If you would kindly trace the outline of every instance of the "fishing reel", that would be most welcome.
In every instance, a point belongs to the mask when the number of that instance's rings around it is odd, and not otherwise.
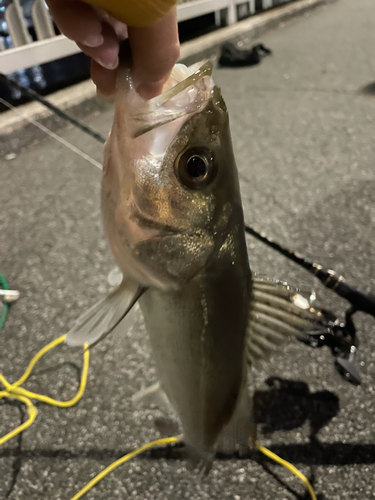
[[[320,311],[323,315],[325,320],[325,324],[322,330],[308,332],[303,336],[299,336],[298,340],[311,347],[316,348],[320,348],[327,345],[335,359],[334,363],[337,370],[343,378],[355,385],[361,384],[362,379],[354,364],[356,353],[358,346],[358,341],[356,337],[356,329],[352,317],[356,310],[351,307],[346,311],[345,318],[345,322],[341,322],[331,313],[327,311]]]
[[[375,295],[347,283],[344,278],[330,269],[325,269],[320,265],[302,255],[282,246],[278,243],[267,238],[263,233],[259,233],[250,226],[245,226],[245,232],[253,236],[306,270],[315,276],[324,286],[349,302],[350,306],[347,310],[345,316],[345,322],[340,322],[332,313],[322,310],[318,312],[323,316],[318,330],[310,331],[297,339],[311,347],[318,348],[325,346],[329,347],[335,359],[335,367],[343,377],[350,382],[357,385],[361,384],[361,377],[354,365],[355,356],[358,346],[358,342],[356,338],[356,329],[352,317],[356,311],[360,311],[375,318]],[[315,294],[310,297],[310,304],[315,298]]]

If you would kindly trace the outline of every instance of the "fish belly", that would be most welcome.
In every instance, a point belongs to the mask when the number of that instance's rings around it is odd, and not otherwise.
[[[235,409],[240,390],[243,385],[245,337],[249,308],[249,287],[250,276],[244,276],[234,270],[233,265],[214,273],[199,275],[178,291],[166,292],[151,288],[140,298],[140,303],[156,363],[161,386],[168,397],[181,422],[185,443],[199,453],[212,451],[219,434],[230,420]]]

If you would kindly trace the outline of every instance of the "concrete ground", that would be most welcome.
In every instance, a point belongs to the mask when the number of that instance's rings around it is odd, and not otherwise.
[[[257,67],[238,69],[215,69],[215,76],[228,105],[247,222],[282,243],[345,275],[347,281],[375,292],[375,140],[375,96],[360,90],[375,81],[374,32],[375,3],[371,0],[341,0],[265,34],[260,40],[274,52]],[[1,331],[0,370],[11,382],[20,376],[32,356],[49,341],[66,332],[81,313],[109,290],[107,276],[113,265],[102,230],[99,209],[100,172],[88,162],[49,137],[10,159],[1,158],[0,267],[12,288],[20,289],[21,299],[12,308],[5,328]],[[328,349],[314,350],[293,342],[256,376],[260,441],[297,466],[311,481],[320,500],[359,500],[375,498],[375,319],[359,313],[356,322],[361,342],[356,365],[363,375],[363,386],[355,387],[339,378]],[[0,448],[0,498],[15,500],[69,500],[90,479],[119,456],[157,437],[152,425],[155,411],[134,406],[130,400],[131,394],[155,381],[155,369],[140,318],[127,333],[116,332],[93,351],[86,394],[78,405],[66,410],[39,404],[36,423],[20,437],[10,441]],[[158,451],[147,453],[116,470],[86,495],[86,499],[217,499],[300,500],[308,498],[301,483],[287,471],[254,453],[247,459],[232,458],[217,460],[209,477],[201,478],[187,469],[179,451]],[[57,398],[68,399],[75,393],[81,365],[81,351],[61,346],[40,362],[26,387]],[[249,237],[249,255],[252,269],[316,291],[321,304],[342,316],[346,304],[297,267]],[[100,162],[102,146],[76,129],[66,128],[61,135]],[[0,405],[0,435],[7,433],[25,418],[22,407],[6,402]],[[86,121],[104,134],[110,129],[111,113],[109,109],[92,116]]]

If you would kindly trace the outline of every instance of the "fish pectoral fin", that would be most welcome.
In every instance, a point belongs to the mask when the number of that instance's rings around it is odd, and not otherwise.
[[[252,305],[249,318],[247,336],[247,355],[249,364],[253,365],[260,361],[267,360],[278,345],[311,330],[324,331],[326,321],[324,315],[318,310],[311,307],[307,299],[302,296],[297,290],[283,283],[259,278],[253,278]]]
[[[121,284],[104,299],[100,301],[92,307],[79,318],[74,325],[71,330],[67,333],[65,342],[70,346],[82,346],[87,342],[91,348],[107,336],[125,317],[130,311],[142,294],[144,290],[139,284],[131,280],[124,279]]]

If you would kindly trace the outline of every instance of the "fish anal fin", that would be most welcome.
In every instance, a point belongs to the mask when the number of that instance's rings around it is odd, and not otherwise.
[[[134,403],[141,403],[147,405],[147,406],[154,405],[158,406],[160,410],[169,413],[173,413],[173,408],[165,392],[162,388],[159,382],[158,382],[146,388],[141,390],[133,395],[132,399]]]
[[[147,406],[156,405],[163,415],[155,418],[154,423],[156,430],[160,433],[162,437],[168,437],[176,435],[180,433],[180,426],[175,414],[174,410],[165,392],[162,388],[159,381],[151,386],[138,392],[132,397],[133,403],[141,403],[147,405]]]

